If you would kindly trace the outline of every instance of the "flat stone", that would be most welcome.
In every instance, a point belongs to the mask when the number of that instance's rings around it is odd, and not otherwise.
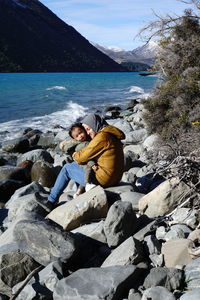
[[[77,232],[85,235],[91,238],[101,242],[104,243],[106,243],[106,237],[104,231],[104,222],[102,219],[101,221],[90,224],[84,225],[73,230],[72,231],[73,233],[77,233]]]
[[[59,281],[53,294],[53,300],[79,300],[83,299],[92,300],[112,300],[116,299],[117,300],[122,299],[128,295],[128,291],[135,285],[137,284],[139,278],[142,271],[134,266],[131,265],[127,266],[118,266],[103,268],[97,268],[81,269],[75,272],[66,278]]]
[[[164,256],[164,259],[166,267],[174,267],[177,265],[185,265],[191,261],[191,258],[188,252],[188,248],[191,244],[192,243],[190,240],[186,239],[172,239],[163,244],[162,247],[161,251]]]
[[[108,210],[108,206],[106,194],[103,188],[98,186],[85,193],[84,193],[79,196],[71,201],[67,202],[63,205],[59,206],[47,215],[47,218],[52,220],[63,227],[66,230],[72,230],[78,227],[83,224],[90,222],[97,219],[105,218]]]
[[[135,265],[142,261],[143,259],[143,251],[142,244],[137,240],[132,237],[127,238],[125,241],[112,251],[112,252],[107,258],[102,265],[102,267],[108,267],[118,265],[122,265],[122,266],[131,264]]]
[[[143,197],[145,195],[137,192],[123,192],[125,193],[121,193],[120,196],[121,200],[126,202],[130,202],[132,206],[133,210],[138,211],[139,207],[138,206],[139,199]]]

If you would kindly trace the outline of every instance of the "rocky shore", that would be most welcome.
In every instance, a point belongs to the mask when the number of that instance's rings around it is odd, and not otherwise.
[[[69,138],[67,130],[45,133],[28,127],[19,138],[2,142],[0,152],[0,299],[31,300],[35,299],[76,300],[96,300],[100,299],[127,300],[179,300],[200,300],[200,262],[199,195],[198,191],[200,167],[199,161],[195,158],[178,157],[172,162],[165,156],[155,159],[159,154],[155,146],[159,142],[156,135],[148,135],[142,116],[143,106],[139,99],[133,99],[124,111],[116,107],[108,107],[105,113],[108,123],[120,128],[127,135],[124,141],[125,169],[121,182],[116,186],[107,189],[97,186],[74,199],[75,185],[71,180],[60,199],[61,205],[49,213],[38,204],[37,197],[47,197],[65,160],[65,155],[59,148],[59,142]]]

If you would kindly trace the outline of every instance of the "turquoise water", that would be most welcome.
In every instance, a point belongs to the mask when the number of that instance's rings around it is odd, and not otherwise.
[[[144,77],[137,74],[139,73],[0,73],[0,132],[7,131],[6,136],[10,138],[16,135],[27,127],[37,128],[46,131],[56,125],[67,127],[78,118],[89,112],[95,112],[97,109],[103,112],[104,106],[117,105],[125,106],[133,97],[138,96],[146,97],[152,90],[155,85],[157,78],[152,76]]]

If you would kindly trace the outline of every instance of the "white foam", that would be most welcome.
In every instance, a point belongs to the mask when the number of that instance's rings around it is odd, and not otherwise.
[[[54,112],[50,114],[42,116],[30,118],[27,118],[1,123],[1,128],[3,128],[3,131],[7,131],[10,133],[0,134],[0,141],[3,141],[21,136],[23,130],[29,127],[34,129],[38,129],[43,132],[47,132],[48,130],[53,131],[59,131],[58,127],[55,130],[54,126],[59,125],[65,128],[69,127],[73,123],[79,118],[84,116],[86,114],[87,108],[80,105],[71,101],[67,103],[65,110]]]
[[[66,90],[66,87],[62,86],[52,86],[54,87],[50,87],[45,90]]]
[[[143,92],[144,94],[144,89],[140,87],[136,86],[130,86],[129,89],[128,93],[134,93],[134,92],[142,94]]]

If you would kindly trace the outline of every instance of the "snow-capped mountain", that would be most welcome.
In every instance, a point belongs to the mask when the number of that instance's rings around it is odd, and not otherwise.
[[[151,65],[153,64],[156,56],[156,53],[159,48],[157,43],[152,41],[147,44],[146,44],[131,51],[127,51],[116,46],[103,46],[95,43],[91,43],[101,51],[109,56],[117,62],[120,63],[128,62],[141,63]]]
[[[154,41],[150,41],[149,43],[142,46],[135,48],[137,49],[132,50],[132,54],[133,53],[138,56],[145,58],[155,58],[156,54],[159,49],[158,43]]]

